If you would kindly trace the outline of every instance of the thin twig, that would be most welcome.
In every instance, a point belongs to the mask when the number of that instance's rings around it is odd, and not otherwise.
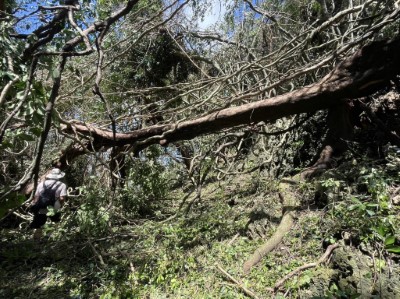
[[[228,242],[228,246],[230,246],[234,243],[233,242],[241,235],[239,233],[235,234],[235,236]]]
[[[317,262],[309,263],[299,267],[294,270],[285,276],[277,282],[274,286],[273,291],[275,292],[281,288],[286,281],[298,273],[307,269],[315,267],[327,260],[330,255],[331,255],[332,251],[338,247],[340,246],[337,244],[331,244],[333,245],[329,245],[327,249]]]
[[[101,254],[97,251],[90,241],[86,242],[88,243],[94,253],[98,258],[100,262],[101,266],[105,267],[106,265]]]
[[[250,297],[255,299],[259,299],[261,297],[258,297],[255,293],[244,286],[243,283],[242,283],[236,279],[223,269],[220,265],[216,263],[215,265],[218,270],[227,278],[231,281],[235,283],[244,293]],[[269,288],[267,288],[267,290],[273,292],[273,289]]]

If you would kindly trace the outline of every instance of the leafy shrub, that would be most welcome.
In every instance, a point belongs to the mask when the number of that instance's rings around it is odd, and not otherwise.
[[[110,217],[109,212],[103,207],[96,207],[96,208],[92,206],[87,204],[83,204],[79,209],[77,213],[78,224],[81,232],[86,234],[93,235],[99,235],[105,233],[107,229]]]
[[[126,181],[126,183],[120,194],[120,199],[123,209],[130,212],[130,213],[137,214],[144,216],[149,215],[153,215],[156,211],[162,207],[162,201],[166,199],[169,190],[169,186],[167,176],[162,165],[154,159],[136,159],[130,167],[130,171]]]
[[[385,249],[387,252],[400,253],[400,246],[397,246],[399,240],[395,233],[399,231],[399,223],[397,215],[398,209],[391,201],[390,191],[391,185],[396,183],[396,178],[387,172],[386,165],[369,165],[365,163],[358,165],[356,170],[357,178],[351,183],[347,185],[345,181],[335,181],[331,179],[327,180],[321,183],[326,189],[326,193],[335,193],[340,195],[336,197],[340,202],[331,202],[331,207],[330,214],[333,220],[329,229],[331,234],[329,238],[336,234],[336,236],[345,234],[354,242],[358,242],[365,245],[371,245],[379,249]]]
[[[109,204],[113,197],[111,193],[107,190],[99,187],[97,178],[91,177],[87,183],[87,185],[79,187],[80,191],[83,196],[79,198],[78,206],[75,213],[73,213],[72,221],[72,225],[76,225],[78,231],[84,234],[92,236],[97,236],[105,234],[107,232],[112,216],[115,211],[114,207]]]

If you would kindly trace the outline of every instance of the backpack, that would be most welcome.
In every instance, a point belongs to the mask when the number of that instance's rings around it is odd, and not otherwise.
[[[56,198],[56,189],[52,190],[53,186],[58,182],[54,182],[51,186],[47,187],[46,186],[45,182],[43,182],[43,189],[41,193],[39,194],[39,198],[30,208],[33,213],[38,213],[40,209],[45,209],[49,206],[53,206],[55,204]]]

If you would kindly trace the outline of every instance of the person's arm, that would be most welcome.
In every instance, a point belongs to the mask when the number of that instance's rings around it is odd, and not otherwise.
[[[61,189],[59,200],[61,208],[63,206],[67,197],[67,188],[66,184],[63,183]]]
[[[35,204],[39,199],[39,195],[41,191],[39,190],[44,189],[40,186],[45,184],[44,183],[43,181],[42,183],[38,184],[36,190],[35,194],[32,200],[32,204]]]
[[[34,204],[39,200],[39,196],[37,195],[36,195],[33,197],[32,204]]]
[[[59,197],[60,207],[63,207],[64,204],[66,199],[66,196],[61,196]]]

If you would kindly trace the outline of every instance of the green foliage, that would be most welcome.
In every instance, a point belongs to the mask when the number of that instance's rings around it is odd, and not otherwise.
[[[355,299],[360,297],[362,295],[360,294],[350,294],[347,292],[342,290],[338,287],[336,283],[332,283],[332,284],[327,292],[327,297],[330,298],[348,298]]]
[[[111,219],[115,212],[115,210],[109,206],[109,201],[112,196],[111,192],[108,190],[100,187],[95,177],[92,177],[87,186],[82,186],[78,188],[81,195],[78,206],[76,212],[69,216],[69,223],[64,223],[67,225],[66,229],[71,229],[89,237],[105,235],[109,230],[111,223]]]
[[[169,184],[167,178],[167,174],[163,166],[156,159],[156,155],[153,153],[144,158],[135,159],[130,166],[130,171],[127,177],[124,187],[120,192],[119,199],[124,210],[131,214],[150,215],[157,213],[157,211],[162,207],[164,202],[168,199]]]
[[[9,55],[14,58],[18,60],[18,53],[21,48],[22,44],[23,43],[19,43],[10,37],[10,33],[12,33],[14,29],[13,27],[13,23],[8,20],[3,20],[0,23],[0,49],[3,55],[0,61],[0,82],[4,82],[1,80],[5,77],[9,79],[13,79],[15,74],[11,72],[8,68],[7,63],[7,59],[5,54]]]
[[[90,235],[100,235],[106,232],[108,227],[109,217],[110,219],[109,213],[105,207],[95,207],[88,205],[82,204],[77,212],[77,218],[80,232]]]
[[[22,195],[17,193],[18,192],[14,192],[0,201],[0,219],[6,215],[7,214],[9,210],[13,209],[19,206],[26,200],[25,196]],[[0,188],[0,193],[5,193],[3,188]]]
[[[349,185],[345,182],[337,180],[331,178],[324,181],[320,184],[325,188],[325,194],[336,194],[336,201],[332,203],[332,207],[329,213],[334,220],[335,225],[340,225],[331,232],[332,236],[340,232],[346,231],[353,240],[366,244],[370,244],[379,249],[384,249],[388,252],[399,253],[400,250],[397,232],[399,231],[399,220],[397,216],[399,210],[397,206],[393,205],[390,194],[391,184],[396,182],[398,178],[392,176],[384,165],[378,165],[372,166],[362,163],[352,170],[352,175],[356,175],[357,179],[353,183]]]

